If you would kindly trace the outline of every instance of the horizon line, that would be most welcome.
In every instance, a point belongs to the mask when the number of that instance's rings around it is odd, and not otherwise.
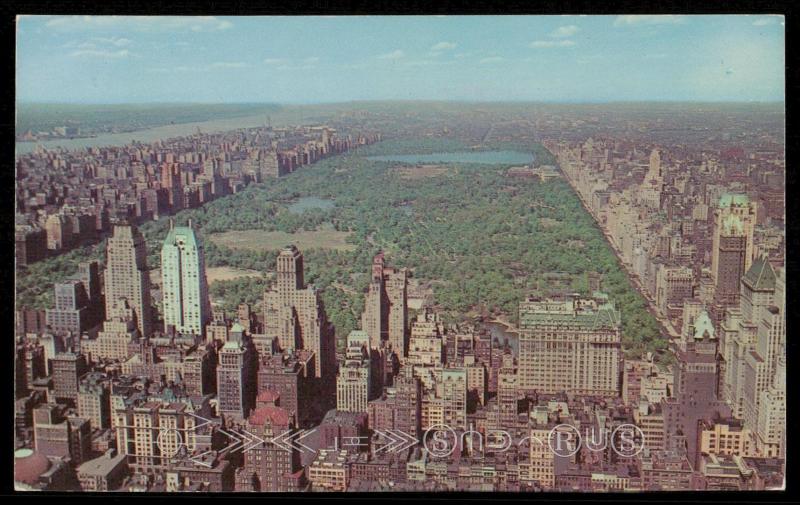
[[[16,100],[16,105],[74,105],[97,106],[124,105],[271,105],[300,106],[333,105],[360,103],[427,103],[431,102],[444,103],[504,104],[562,104],[567,105],[578,104],[628,104],[651,103],[679,104],[681,103],[694,104],[772,104],[785,103],[785,96],[783,99],[761,100],[705,100],[683,99],[634,99],[612,100],[502,100],[438,99],[421,98],[417,99],[361,99],[334,101],[306,102],[292,102],[246,101],[232,102],[222,101],[218,102],[194,101],[159,101],[113,102],[53,101],[43,100]]]

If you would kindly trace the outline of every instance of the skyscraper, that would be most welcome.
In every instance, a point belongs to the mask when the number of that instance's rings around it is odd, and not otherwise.
[[[286,410],[295,420],[298,426],[304,426],[307,422],[310,409],[305,399],[309,397],[310,380],[308,367],[313,367],[313,363],[308,363],[314,359],[313,354],[309,351],[297,351],[292,354],[284,353],[264,356],[260,356],[257,376],[258,394],[270,393],[278,398],[275,404]]]
[[[54,295],[55,307],[46,309],[46,320],[50,330],[59,334],[68,332],[79,334],[89,329],[86,315],[89,310],[89,302],[83,284],[77,280],[68,280],[54,284]]]
[[[782,352],[777,359],[776,366],[770,387],[766,390],[759,392],[758,416],[754,426],[756,437],[756,446],[759,453],[767,457],[785,457],[786,415],[786,360]]]
[[[80,380],[88,369],[87,363],[84,355],[72,352],[58,353],[50,359],[50,366],[52,371],[53,387],[53,395],[57,399],[70,401],[74,403],[77,400]]]
[[[73,278],[54,285],[54,297],[55,307],[46,309],[46,320],[50,330],[59,334],[69,332],[79,335],[97,325],[102,319],[102,304],[100,292],[98,265],[96,261],[79,263],[79,273]]]
[[[249,414],[255,403],[256,389],[256,370],[255,351],[249,338],[240,324],[234,322],[229,341],[225,343],[219,353],[219,359],[217,369],[217,391],[219,404],[218,411],[222,414],[228,415],[243,421]]]
[[[408,347],[407,310],[407,273],[405,269],[396,269],[385,266],[384,254],[380,251],[373,259],[371,279],[365,298],[365,309],[362,315],[362,329],[368,333],[371,347],[377,349],[389,344],[401,359],[406,356]]]
[[[764,311],[774,304],[777,278],[774,270],[766,258],[762,257],[756,260],[741,280],[741,291],[739,308],[729,308],[721,325],[721,357],[725,367],[724,371],[722,393],[730,405],[734,416],[741,419],[744,414],[744,376],[746,369],[746,358],[749,353],[753,352],[758,340],[758,331],[760,322],[769,320],[770,313]]]
[[[674,368],[674,374],[672,396],[663,400],[665,438],[668,450],[674,450],[686,455],[693,466],[698,455],[698,420],[711,418],[716,414],[723,418],[729,417],[730,410],[725,403],[718,398],[718,367],[717,352],[718,340],[711,321],[706,312],[702,312],[694,322],[692,335],[682,340],[679,344],[677,352],[678,363]]]
[[[508,427],[515,426],[517,422],[518,386],[518,374],[514,362],[514,358],[512,354],[504,354],[501,367],[498,372],[498,389],[497,400],[499,411],[499,415],[500,427]]]
[[[738,304],[739,287],[740,279],[751,266],[753,258],[753,240],[755,220],[755,208],[746,195],[738,194],[726,194],[721,197],[717,208],[714,213],[714,225],[712,251],[712,266],[711,273],[714,284],[714,301],[717,306],[732,306]],[[717,310],[714,319],[717,324],[721,319],[721,310]]]
[[[396,400],[394,412],[394,428],[416,436],[420,433],[421,428],[420,403],[420,398],[422,394],[421,384],[419,380],[410,373],[410,369],[408,371],[399,375],[395,378],[394,390],[396,391]]]
[[[653,149],[650,156],[649,163],[649,168],[641,187],[640,196],[641,201],[648,207],[652,209],[658,209],[661,203],[661,199],[664,183],[663,173],[661,163],[660,153],[657,149]]]
[[[347,337],[346,357],[344,365],[339,369],[336,381],[337,391],[337,410],[353,412],[367,412],[367,404],[371,396],[371,374],[369,348],[369,336],[362,330],[353,330]]]
[[[786,433],[775,432],[774,426],[780,426],[772,421],[778,416],[785,415],[786,402],[785,387],[786,364],[785,360],[786,328],[785,269],[779,269],[775,274],[775,289],[772,303],[761,310],[761,315],[756,322],[756,338],[754,348],[751,352],[745,354],[742,395],[743,394],[742,408],[745,426],[758,434],[758,445],[757,450],[763,454],[777,455],[783,445],[781,442]],[[764,416],[771,419],[768,423]]]
[[[83,340],[81,344],[81,349],[91,361],[96,362],[100,360],[125,360],[131,355],[130,345],[139,341],[140,336],[135,324],[135,320],[132,309],[125,299],[120,299],[113,306],[96,338]]]
[[[247,430],[261,438],[262,442],[243,451],[243,466],[236,471],[236,491],[277,492],[299,491],[303,482],[303,468],[301,464],[300,451],[295,447],[285,448],[271,442],[283,433],[294,429],[296,424],[287,410],[271,404],[265,403],[257,406],[246,422]]]
[[[282,351],[305,349],[313,351],[315,355],[315,376],[319,378],[325,376],[332,377],[336,368],[335,346],[333,329],[327,318],[319,293],[313,286],[305,286],[303,278],[303,255],[293,244],[284,248],[279,254],[277,260],[277,277],[275,285],[264,293],[264,312],[265,332],[269,338],[277,338]]]
[[[161,265],[164,323],[165,333],[169,333],[171,327],[178,333],[190,335],[202,335],[210,314],[203,248],[199,243],[191,227],[172,227],[164,241],[161,253]]]
[[[113,235],[108,241],[107,248],[107,260],[105,274],[105,299],[106,313],[112,313],[114,305],[119,299],[126,299],[132,308],[136,319],[136,325],[143,337],[148,338],[152,331],[152,323],[150,285],[146,262],[147,251],[144,238],[135,226],[128,224],[115,224]]]

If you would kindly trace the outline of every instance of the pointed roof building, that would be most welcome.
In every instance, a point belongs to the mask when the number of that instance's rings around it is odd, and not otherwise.
[[[765,256],[761,256],[755,260],[750,268],[742,278],[742,282],[750,289],[754,291],[773,291],[775,288],[777,276],[772,266]]]

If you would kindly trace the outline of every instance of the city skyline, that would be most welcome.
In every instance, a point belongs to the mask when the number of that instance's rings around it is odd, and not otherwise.
[[[106,147],[56,150],[39,147],[17,158],[16,260],[17,264],[15,486],[21,490],[224,492],[431,491],[611,491],[760,490],[784,488],[786,448],[786,281],[783,116],[762,107],[565,107],[405,107],[327,109],[327,121],[311,125],[257,126]],[[212,316],[182,329],[174,322],[209,302]],[[55,135],[81,134],[75,126],[54,126]]]
[[[18,18],[17,79],[19,102],[78,103],[322,103],[386,100],[515,101],[580,103],[585,102],[647,101],[775,102],[784,100],[784,25],[783,16],[755,15],[565,16],[367,16],[257,17],[25,16]]]

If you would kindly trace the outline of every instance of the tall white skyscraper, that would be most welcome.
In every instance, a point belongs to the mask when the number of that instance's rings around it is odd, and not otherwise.
[[[115,224],[112,237],[107,242],[107,259],[104,279],[105,285],[105,294],[106,314],[113,314],[115,303],[124,298],[133,309],[137,327],[143,336],[149,337],[152,330],[152,323],[150,285],[146,262],[147,252],[144,238],[135,226],[128,224]]]
[[[165,332],[169,332],[171,325],[177,333],[196,335],[202,335],[205,325],[208,321],[210,313],[203,249],[197,240],[194,231],[189,227],[172,227],[163,243],[161,259],[164,323]]]

